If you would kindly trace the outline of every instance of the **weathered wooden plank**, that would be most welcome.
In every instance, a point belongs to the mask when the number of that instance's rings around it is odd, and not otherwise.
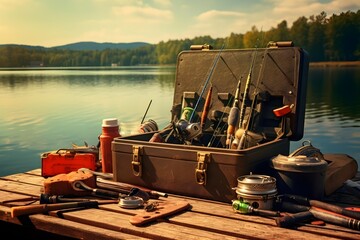
[[[40,195],[42,191],[42,186],[30,184],[22,183],[24,182],[15,182],[11,180],[6,180],[0,179],[0,189],[4,191],[12,192],[13,193],[17,193],[29,196],[40,196]]]
[[[238,230],[247,230],[244,232],[251,232],[253,237],[255,232],[262,236],[270,235],[269,238],[274,234],[283,234],[288,235],[293,233],[288,233],[288,229],[280,228],[276,226],[275,219],[252,215],[246,215],[235,213],[232,209],[230,204],[208,202],[204,202],[200,200],[193,200],[187,199],[192,206],[192,212],[196,213],[201,217],[196,218],[193,216],[182,219],[183,216],[187,216],[188,213],[179,214],[174,218],[170,217],[170,222],[176,224],[185,225],[194,229],[198,229],[207,224],[206,222],[208,221],[216,226],[221,226],[222,231],[226,231],[224,224],[230,222],[229,228],[239,225],[248,227],[250,229],[244,228]],[[358,232],[354,230],[328,224],[324,227],[320,227],[307,224],[308,225],[302,225],[297,229],[301,232],[296,232],[299,237],[306,232],[318,235],[326,235],[330,237],[335,237],[340,234],[349,239],[354,239],[353,234],[358,234]],[[137,214],[138,211],[144,211],[139,209],[121,209],[115,204],[109,204],[100,206],[101,209],[121,213],[126,213],[132,215]],[[168,200],[177,200],[182,198],[170,196]],[[206,229],[210,232],[216,232],[218,228],[214,227],[211,229]],[[304,238],[315,237],[313,236],[309,236],[305,234]],[[259,227],[266,230],[259,230]],[[359,238],[359,234],[355,238]],[[232,235],[229,231],[228,234]]]
[[[29,217],[32,223],[38,229],[45,231],[50,232],[61,235],[82,239],[105,239],[103,240],[112,239],[150,239],[125,233],[111,230],[95,226],[63,219],[49,215],[36,214]]]
[[[329,224],[322,226],[316,226],[308,224],[299,225],[296,229],[277,228],[274,218],[240,214],[233,211],[231,204],[217,202],[201,199],[170,195],[168,199],[162,198],[150,201],[168,201],[187,200],[191,205],[191,209],[169,217],[141,227],[134,226],[129,221],[131,217],[144,209],[121,209],[118,204],[112,204],[100,205],[98,209],[75,209],[49,212],[49,215],[43,214],[36,214],[25,217],[37,229],[69,237],[92,239],[131,239],[146,238],[169,239],[285,239],[360,239],[360,232],[342,227]],[[9,206],[24,205],[36,200],[42,192],[43,177],[41,177],[41,171],[37,169],[23,174],[16,174],[0,178],[0,220],[12,223],[23,224],[22,218],[11,218]]]
[[[43,177],[36,175],[24,173],[18,173],[20,174],[15,174],[7,176],[1,177],[0,178],[0,179],[5,180],[13,181],[15,182],[31,184],[36,185],[40,185],[42,186],[45,179]]]
[[[201,228],[205,226],[214,225],[211,229],[207,229],[208,232],[227,231],[231,235],[235,227],[240,226],[248,226],[248,228],[242,227],[236,232],[238,233],[243,231],[252,233],[252,237],[256,233],[262,236],[266,236],[270,234],[269,238],[274,234],[294,234],[293,230],[285,229],[277,227],[274,219],[251,215],[246,215],[235,213],[230,206],[226,206],[227,208],[222,207],[223,204],[218,205],[214,203],[206,203],[202,204],[201,201],[192,201],[192,211],[197,214],[191,215],[187,212],[170,217],[169,222],[187,226],[196,229]],[[329,237],[336,237],[340,232],[343,237],[347,237],[350,239],[354,239],[353,234],[358,234],[357,231],[352,230],[341,227],[328,224],[324,227],[313,226],[308,224],[297,228],[301,231],[299,233],[295,232],[300,235],[304,232],[313,232],[315,229],[315,235],[318,230],[320,235],[324,235],[328,234]],[[103,208],[113,208],[115,205],[107,205]],[[313,237],[305,234],[304,238]]]
[[[291,229],[281,228],[277,227],[274,219],[268,218],[253,218],[253,216],[247,216],[244,220],[245,215],[241,215],[242,219],[233,219],[221,217],[214,216],[212,217],[204,217],[200,214],[195,214],[185,213],[170,219],[170,222],[180,224],[186,224],[195,228],[199,228],[203,227],[212,232],[218,231],[224,233],[231,234],[231,232],[236,233],[236,237],[245,237],[266,238],[273,239],[275,234],[285,236],[296,234],[297,239],[313,239],[327,235],[328,237],[337,238],[340,234],[343,238],[352,239],[358,239],[360,236],[358,232],[338,227],[334,231],[333,227],[329,228],[308,225],[299,227],[296,231]],[[263,220],[260,222],[257,220]]]
[[[99,228],[94,225],[89,225],[63,219],[58,216],[55,211],[50,213],[50,215],[44,214],[36,214],[28,216],[24,216],[17,218],[12,218],[10,212],[11,214],[11,207],[1,206],[0,204],[0,220],[15,224],[21,225],[27,227],[31,226],[32,228],[65,236],[82,239],[149,239],[124,233],[101,228]]]
[[[191,217],[190,223],[197,223],[202,221],[202,219],[211,219],[211,222],[216,219],[212,216],[219,217],[221,222],[224,218],[228,219],[232,219],[239,222],[240,224],[244,224],[243,222],[254,224],[256,227],[265,225],[275,227],[271,233],[285,231],[276,226],[275,218],[270,218],[259,216],[249,214],[249,215],[240,214],[233,211],[230,204],[222,204],[211,202],[205,202],[198,200],[187,199],[192,207],[191,212],[202,213],[201,218],[197,220]],[[326,224],[326,226],[316,226],[308,224],[302,224],[297,228],[302,232],[309,232],[318,231],[322,235],[328,235],[335,238],[338,234],[342,234],[343,237],[347,237],[350,239],[354,238],[353,235],[354,234],[358,235],[355,238],[359,237],[359,232],[355,230],[347,229],[343,227],[330,224]],[[182,214],[173,219],[177,220],[186,214]],[[181,224],[190,224],[185,222],[181,222]],[[212,231],[216,231],[215,227]],[[173,196],[168,199],[173,199]],[[347,234],[351,234],[348,237]],[[192,226],[195,227],[200,227],[198,226]]]
[[[142,238],[128,234],[110,230],[96,227],[92,225],[88,225],[81,223],[66,220],[61,218],[43,214],[36,214],[21,218],[22,220],[17,219],[19,218],[11,218],[10,213],[10,208],[6,210],[6,207],[0,206],[0,220],[20,225],[24,227],[31,228],[51,233],[57,234],[60,236],[64,236],[81,239],[143,239],[149,239],[147,238]],[[7,212],[9,214],[3,214]]]
[[[36,169],[25,172],[28,174],[33,174],[34,175],[41,176],[41,168]]]
[[[9,192],[4,191],[0,190],[0,205],[9,206],[9,207],[14,206],[21,206],[30,204],[34,203],[38,203],[39,198],[37,197],[29,196],[21,194]]]
[[[240,223],[244,221],[248,223],[252,223],[262,227],[263,225],[272,226],[276,226],[275,218],[265,217],[248,214],[240,214],[233,211],[231,204],[225,204],[220,205],[215,203],[190,200],[189,199],[189,203],[193,206],[191,211],[204,214],[204,218],[210,218],[205,215],[223,218],[238,220]],[[330,224],[326,224],[326,226],[316,226],[308,224],[299,225],[298,230],[300,230],[300,233],[306,231],[313,232],[314,230],[319,232],[322,235],[326,235],[330,232],[329,236],[333,237],[343,233],[343,231],[346,236],[350,232],[349,240],[353,238],[352,234],[356,234],[357,236],[354,238],[358,238],[360,232],[355,230],[347,229],[343,227]],[[276,227],[272,232],[277,231],[282,232],[283,230]],[[180,215],[175,219],[179,219],[182,215]],[[193,222],[197,222],[197,220],[193,219]]]
[[[241,238],[274,239],[275,236],[290,236],[294,235],[296,239],[312,239],[325,236],[329,239],[337,239],[339,235],[343,239],[358,239],[360,235],[353,231],[342,228],[334,228],[336,229],[326,228],[321,229],[315,226],[302,226],[300,231],[296,230],[281,228],[277,227],[272,219],[263,218],[262,222],[228,218],[213,216],[211,217],[189,211],[169,217],[169,219],[161,222],[157,222],[141,228],[133,226],[129,223],[130,216],[117,212],[101,211],[94,209],[88,209],[80,212],[72,212],[64,213],[63,216],[67,219],[78,222],[82,222],[104,228],[109,229],[116,229],[122,232],[128,232],[136,235],[140,234],[136,229],[142,229],[141,236],[152,237],[147,234],[155,234],[161,236],[165,236],[177,239],[181,238],[192,239],[226,239]],[[245,217],[251,218],[250,215]],[[110,207],[114,207],[113,203]]]
[[[221,234],[208,232],[201,229],[193,229],[185,226],[170,224],[165,221],[156,222],[143,227],[137,227],[129,223],[130,215],[120,214],[116,212],[103,211],[96,209],[87,209],[80,212],[66,212],[62,214],[64,218],[69,220],[88,224],[107,229],[114,230],[135,235],[137,236],[154,238],[159,239],[235,239],[234,237]]]

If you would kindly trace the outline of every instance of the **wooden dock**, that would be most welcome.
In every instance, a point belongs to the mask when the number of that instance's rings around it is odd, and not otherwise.
[[[146,210],[143,209],[128,209],[122,208],[116,203],[99,205],[98,208],[76,208],[12,217],[11,212],[12,207],[39,203],[39,197],[43,190],[43,179],[40,168],[32,171],[6,176],[0,178],[0,226],[3,231],[2,235],[17,237],[36,239],[150,239],[298,239],[360,239],[360,231],[328,223],[324,225],[316,225],[309,222],[298,224],[292,228],[282,228],[277,226],[274,217],[265,217],[252,214],[242,214],[235,212],[230,204],[171,195],[163,200],[168,202],[185,201],[189,203],[191,208],[172,215],[141,226],[136,226],[130,223],[130,218]],[[335,201],[343,206],[360,206],[359,198],[343,193],[336,192],[333,196],[329,196],[328,201]],[[158,201],[156,198],[148,201]]]

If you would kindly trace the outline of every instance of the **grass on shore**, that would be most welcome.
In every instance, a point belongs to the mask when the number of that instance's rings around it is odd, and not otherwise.
[[[332,62],[311,62],[308,64],[312,67],[360,67],[360,61],[336,61]]]

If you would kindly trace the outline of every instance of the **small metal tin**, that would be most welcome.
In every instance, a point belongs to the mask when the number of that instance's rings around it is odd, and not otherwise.
[[[119,203],[118,205],[123,208],[133,209],[136,208],[142,207],[144,203],[143,199],[141,197],[133,196],[127,196],[129,197],[120,198]]]
[[[272,177],[264,175],[255,175],[251,174],[249,175],[245,175],[238,178],[238,186],[232,189],[236,190],[238,200],[239,200],[252,206],[252,207],[267,210],[271,210],[273,207],[273,203],[274,199],[277,194],[276,179]]]

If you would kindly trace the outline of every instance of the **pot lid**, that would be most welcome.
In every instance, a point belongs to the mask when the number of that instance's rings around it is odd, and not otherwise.
[[[270,166],[275,169],[280,170],[286,171],[301,172],[307,173],[314,172],[321,172],[326,170],[327,166],[327,162],[314,156],[310,157],[303,155],[291,156],[293,157],[286,156],[279,154],[279,155],[271,159],[271,161]]]
[[[238,177],[237,182],[238,180],[238,185],[235,189],[237,193],[250,194],[272,194],[277,192],[276,185],[276,180],[274,177],[263,175],[257,175],[249,174],[251,175],[246,175]]]
[[[272,182],[277,181],[272,177],[265,175],[249,174],[251,175],[246,175],[238,177],[238,181],[242,183],[257,184],[274,183]]]

